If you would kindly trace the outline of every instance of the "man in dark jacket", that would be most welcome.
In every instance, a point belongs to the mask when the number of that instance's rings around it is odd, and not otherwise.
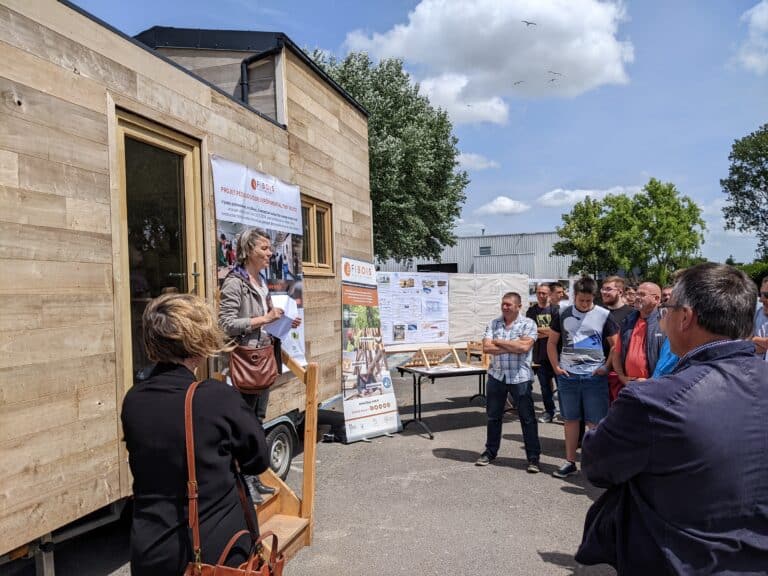
[[[610,563],[620,575],[705,574],[765,574],[768,567],[768,460],[765,454],[768,438],[765,416],[768,411],[768,372],[763,361],[754,355],[754,344],[747,339],[751,336],[756,292],[754,283],[742,272],[726,265],[707,263],[690,268],[680,275],[670,300],[660,307],[662,322],[673,352],[681,358],[672,373],[657,380],[641,381],[623,389],[606,418],[583,438],[582,468],[592,483],[608,489],[587,514],[583,540],[575,559],[584,564]]]
[[[614,352],[614,367],[621,384],[621,388],[631,381],[647,379],[651,377],[655,369],[665,337],[659,326],[658,307],[660,303],[661,293],[660,287],[654,283],[646,282],[637,287],[634,309],[623,321],[620,326],[618,353]]]

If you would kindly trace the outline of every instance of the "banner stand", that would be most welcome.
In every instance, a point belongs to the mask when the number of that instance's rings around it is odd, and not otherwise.
[[[402,427],[391,375],[388,368],[382,335],[375,267],[373,263],[342,257],[342,391],[345,427],[345,439],[347,443],[401,431]]]

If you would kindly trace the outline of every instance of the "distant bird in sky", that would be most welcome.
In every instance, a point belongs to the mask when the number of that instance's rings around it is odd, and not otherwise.
[[[553,78],[549,79],[549,82],[552,83],[557,81],[557,78]]]
[[[555,71],[549,70],[547,72],[554,75],[561,76],[564,74]]]
[[[519,85],[525,82],[522,80],[518,80],[520,81],[516,81],[512,84],[515,85]]]
[[[536,22],[524,20],[521,20],[521,22],[526,24],[526,27],[533,26],[531,25],[536,26],[537,24]]]

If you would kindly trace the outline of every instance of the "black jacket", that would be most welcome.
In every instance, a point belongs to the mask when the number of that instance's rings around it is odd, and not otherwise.
[[[655,380],[639,381],[623,389],[598,427],[584,436],[582,454],[583,470],[594,485],[609,488],[588,512],[582,544],[575,558],[583,564],[607,563],[616,567],[620,576],[732,574],[766,574],[768,567],[768,428],[765,423],[768,412],[768,365],[754,354],[754,344],[749,341],[727,341],[699,348],[680,360],[673,373]]]
[[[192,557],[188,525],[186,489],[187,476],[185,451],[184,402],[187,389],[195,379],[192,372],[180,365],[159,364],[147,380],[136,384],[126,395],[121,415],[131,471],[133,475],[134,510],[131,538],[131,568],[133,576],[180,574]],[[198,387],[193,400],[196,469],[199,488],[199,512],[203,562],[215,563],[228,540],[236,531],[247,528],[236,487],[233,460],[238,460],[243,472],[254,474],[262,473],[268,467],[268,456],[264,432],[255,415],[234,389],[217,380],[206,380]],[[241,557],[245,550],[238,550],[236,555]]]

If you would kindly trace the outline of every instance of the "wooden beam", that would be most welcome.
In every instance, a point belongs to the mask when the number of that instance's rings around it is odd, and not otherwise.
[[[306,379],[306,390],[304,452],[304,473],[302,493],[301,515],[309,521],[309,544],[311,542],[313,527],[313,517],[316,474],[317,415],[318,407],[318,382],[319,368],[318,364],[313,362],[307,366]]]

